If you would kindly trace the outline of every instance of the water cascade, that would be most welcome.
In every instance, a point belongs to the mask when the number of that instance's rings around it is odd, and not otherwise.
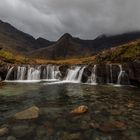
[[[128,76],[124,70],[123,71],[122,65],[119,65],[120,71],[118,77],[117,84],[120,85],[125,82],[127,84],[129,84],[129,80]]]
[[[6,76],[5,80],[9,80],[9,78],[14,68],[15,67],[11,67],[10,69],[9,67],[9,70]]]
[[[42,81],[48,81],[69,82],[80,83],[82,82],[96,85],[97,83],[108,84],[118,84],[118,85],[122,84],[126,85],[130,84],[128,74],[123,70],[122,65],[113,64],[115,65],[108,64],[110,65],[94,65],[93,67],[83,66],[75,66],[67,67],[63,72],[63,69],[60,69],[60,66],[53,65],[33,66],[27,66],[10,67],[5,80],[8,81],[13,81],[11,80],[18,81]],[[89,70],[91,74],[87,74],[87,73]]]
[[[82,79],[83,72],[85,68],[85,65],[84,67],[76,66],[74,67],[70,67],[72,68],[68,69],[68,72],[66,77],[66,81],[73,82],[81,82],[81,77]]]
[[[90,77],[88,79],[88,83],[95,84],[97,84],[97,77],[96,73],[97,69],[97,65],[94,65],[93,69],[92,67],[92,72]]]
[[[40,76],[41,72],[40,66],[36,68],[31,67],[29,66],[27,73],[27,80],[40,80]],[[19,80],[21,79],[16,79]]]
[[[43,66],[18,66],[17,68],[11,67],[8,72],[5,80],[18,80],[18,81],[22,80],[26,80],[30,81],[35,80],[44,80],[42,79],[46,80],[59,79],[59,76],[57,75],[60,75],[59,66],[48,65],[46,66],[41,67]],[[15,75],[13,76],[14,78],[15,79],[11,79],[10,77],[11,75]]]

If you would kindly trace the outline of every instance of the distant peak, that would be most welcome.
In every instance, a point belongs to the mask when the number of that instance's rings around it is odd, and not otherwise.
[[[47,40],[41,37],[39,37],[35,40]]]
[[[106,38],[108,36],[106,34],[103,34],[99,35],[96,39]]]
[[[65,39],[72,38],[72,37],[69,33],[65,33],[60,39]]]

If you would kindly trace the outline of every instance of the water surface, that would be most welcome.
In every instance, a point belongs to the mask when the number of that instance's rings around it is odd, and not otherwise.
[[[8,136],[12,136],[19,140],[73,140],[77,139],[82,140],[139,140],[140,138],[140,89],[135,87],[121,86],[123,87],[117,87],[106,85],[88,85],[84,84],[72,83],[50,84],[42,82],[43,83],[8,83],[0,88],[0,124],[8,125],[10,131],[7,136],[0,137],[1,140],[6,140]],[[35,105],[40,108],[40,114],[38,119],[27,121],[21,121],[11,120],[11,117],[16,113],[32,106]],[[126,125],[121,129],[112,129],[106,132],[101,131],[102,124],[106,124],[115,121],[123,122]],[[80,115],[71,115],[70,111],[76,107],[81,106],[79,105],[84,105],[88,106],[88,112],[84,114]],[[92,127],[94,123],[99,127]]]

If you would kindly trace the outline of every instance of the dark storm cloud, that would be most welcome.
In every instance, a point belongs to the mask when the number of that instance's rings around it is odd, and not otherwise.
[[[0,18],[5,21],[9,22],[19,29],[31,34],[36,37],[41,36],[49,39],[54,40],[58,39],[63,33],[67,32],[75,36],[87,39],[92,39],[99,35],[103,33],[112,34],[135,30],[140,30],[140,10],[139,6],[140,4],[140,0],[0,0]]]

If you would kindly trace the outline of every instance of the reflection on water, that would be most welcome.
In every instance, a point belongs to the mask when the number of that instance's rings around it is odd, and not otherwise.
[[[121,87],[105,86],[78,84],[72,84],[64,83],[58,84],[30,83],[26,84],[20,83],[8,83],[0,89],[0,124],[8,125],[10,131],[7,135],[0,137],[3,140],[7,140],[7,137],[11,136],[17,139],[26,140],[90,140],[136,140],[140,139],[140,102],[139,89],[132,87]],[[14,121],[10,119],[15,113],[23,110],[27,108],[32,106],[35,105],[40,108],[40,114],[38,118],[34,120],[26,121]],[[81,105],[87,105],[89,109],[87,113],[82,115],[75,116],[71,116],[69,112],[74,108]],[[115,129],[110,126],[110,122],[114,122],[115,121],[123,122],[125,125],[122,130],[121,126],[122,122],[118,124],[121,129]],[[102,127],[102,124],[108,124],[106,125]]]

